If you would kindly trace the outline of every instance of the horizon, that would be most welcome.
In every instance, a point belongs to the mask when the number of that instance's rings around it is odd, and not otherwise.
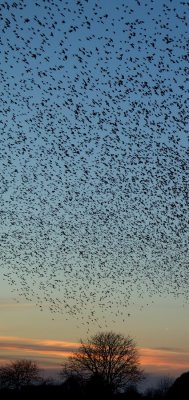
[[[66,358],[74,354],[80,346],[80,342],[76,342],[76,343],[58,340],[22,338],[20,337],[11,337],[5,336],[0,338],[0,351],[5,355],[0,357],[0,367],[2,366],[9,365],[10,362],[18,360],[25,360],[25,359],[36,362],[40,370],[40,374],[44,380],[51,380],[55,383],[59,384],[62,380],[59,376],[62,364]],[[137,348],[139,358],[140,366],[143,370],[143,380],[137,384],[138,389],[140,392],[144,392],[150,388],[156,388],[165,377],[173,380],[173,382],[184,373],[189,372],[188,366],[189,360],[189,352],[184,352],[178,349],[166,348],[167,349],[151,348]],[[179,359],[186,358],[184,363]]]
[[[66,358],[74,354],[80,346],[80,341],[76,342],[71,342],[58,339],[41,339],[24,337],[0,336],[0,349],[1,353],[0,360],[0,365],[3,365],[11,361],[19,359],[29,359],[37,362],[40,368],[46,372],[51,371],[55,377],[57,371],[61,368],[61,364],[64,360]],[[140,364],[146,375],[155,377],[166,376],[177,377],[186,372],[189,364],[189,352],[185,351],[182,349],[169,347],[155,348],[141,348],[136,345],[139,356]]]

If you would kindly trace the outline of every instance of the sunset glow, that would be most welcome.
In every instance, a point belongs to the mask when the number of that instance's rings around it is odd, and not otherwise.
[[[0,336],[0,347],[1,355],[0,364],[2,365],[10,359],[10,360],[18,358],[31,358],[37,361],[39,360],[39,364],[44,368],[57,368],[61,363],[63,359],[72,355],[79,347],[79,343],[62,341],[58,340],[24,338],[11,336]],[[166,369],[171,371],[173,373],[187,369],[189,365],[189,353],[182,350],[144,348],[139,349],[141,365],[147,371],[159,372]]]

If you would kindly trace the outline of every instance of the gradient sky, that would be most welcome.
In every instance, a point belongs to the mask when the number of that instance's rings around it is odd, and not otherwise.
[[[157,374],[178,374],[189,369],[189,314],[188,293],[189,271],[188,193],[189,177],[187,64],[188,12],[187,3],[179,1],[123,1],[117,0],[89,1],[36,1],[22,0],[17,3],[8,1],[0,5],[3,26],[1,40],[1,97],[2,105],[0,149],[1,169],[1,184],[0,301],[0,362],[21,357],[37,359],[42,367],[58,369],[62,359],[76,347],[80,339],[103,329],[109,329],[133,336],[138,346],[145,371]]]
[[[1,284],[0,310],[1,314],[0,335],[0,360],[1,364],[5,364],[10,360],[21,358],[27,358],[37,361],[42,369],[47,370],[46,375],[58,377],[58,373],[62,360],[73,351],[78,344],[80,340],[87,337],[85,327],[76,327],[75,321],[70,318],[66,321],[61,317],[54,317],[54,321],[48,310],[41,312],[38,310],[35,304],[24,302],[17,303],[7,284]],[[133,305],[132,316],[123,324],[119,319],[116,326],[110,322],[109,328],[115,331],[120,332],[126,335],[130,334],[136,341],[140,356],[140,360],[145,372],[148,374],[156,376],[163,375],[175,377],[188,370],[189,360],[189,354],[188,337],[189,333],[188,312],[188,306],[183,306],[182,302],[176,301],[165,296],[164,300],[156,299],[155,304],[149,306],[141,311],[137,311]],[[90,334],[96,333],[96,327],[91,326]]]

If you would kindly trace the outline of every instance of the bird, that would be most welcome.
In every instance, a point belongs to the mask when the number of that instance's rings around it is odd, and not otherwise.
[[[74,319],[77,325],[107,326],[107,317],[115,323],[125,315],[124,322],[131,314],[130,307],[134,302],[139,304],[140,309],[165,294],[188,301],[188,284],[189,280],[188,259],[189,254],[188,243],[189,204],[188,193],[189,177],[188,126],[188,58],[187,54],[188,34],[188,3],[176,0],[166,3],[162,0],[155,2],[109,0],[102,3],[80,0],[76,2],[46,1],[31,3],[27,0],[20,0],[13,3],[1,2],[0,13],[2,29],[0,41],[2,60],[0,69],[1,83],[1,188],[1,219],[0,262],[4,277],[17,297],[23,296],[34,303],[43,312],[45,303],[51,314]]]

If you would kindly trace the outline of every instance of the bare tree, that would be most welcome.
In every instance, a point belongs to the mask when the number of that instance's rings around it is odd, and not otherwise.
[[[160,398],[164,398],[166,397],[168,392],[170,388],[173,384],[174,380],[172,377],[168,376],[163,376],[165,377],[160,378],[159,383],[158,381],[157,387],[156,389],[158,393]]]
[[[41,380],[39,372],[39,369],[36,363],[29,360],[24,360],[20,359],[22,360],[18,360],[10,362],[11,363],[1,367],[0,368],[0,387],[15,389],[19,390],[21,387]]]
[[[85,342],[81,341],[81,345],[78,351],[73,356],[69,357],[62,366],[61,375],[66,376],[76,374],[87,379],[91,379],[92,376],[97,376],[101,377],[106,385],[114,392],[126,387],[128,383],[140,381],[143,377],[143,373],[140,367],[138,354],[134,340],[130,336],[124,337],[123,335],[110,332],[105,332],[103,333],[98,333]]]

